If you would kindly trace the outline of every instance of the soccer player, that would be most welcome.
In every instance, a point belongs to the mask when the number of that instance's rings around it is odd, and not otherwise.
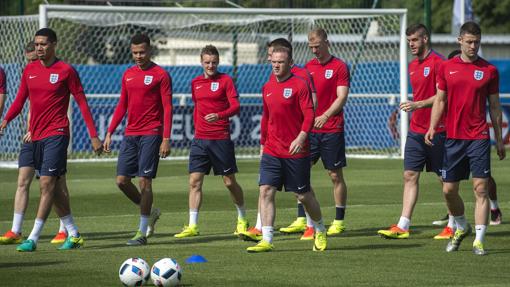
[[[298,200],[298,217],[292,224],[287,227],[280,228],[280,232],[285,233],[299,233],[304,232],[300,239],[303,240],[314,240],[314,233],[313,224],[310,218],[306,213],[302,204]],[[254,241],[260,241],[262,238],[261,226],[262,226],[260,214],[260,202],[259,200],[257,219],[255,227],[251,227],[244,233],[238,234],[243,240]],[[306,81],[308,86],[311,91],[314,108],[316,107],[316,93],[310,73],[305,69],[297,66],[291,63],[291,73],[302,78]],[[271,64],[271,57],[274,47],[283,47],[288,48],[292,53],[292,46],[290,42],[283,38],[278,38],[268,43],[267,48],[267,61]],[[268,81],[276,81],[276,78],[272,72]]]
[[[502,218],[502,213],[499,207],[497,197],[497,187],[494,179],[491,175],[488,180],[488,194],[490,202],[490,211],[491,215],[490,220],[490,225],[497,225],[501,224]],[[433,222],[432,224],[441,226],[449,222],[449,214],[446,214],[446,216],[439,220]],[[448,55],[448,59],[450,59],[460,54],[461,54],[461,50],[454,50]]]
[[[28,206],[29,190],[31,183],[35,173],[34,164],[34,160],[33,145],[30,132],[27,132],[23,138],[23,144],[20,151],[19,160],[18,186],[16,191],[14,205],[14,211],[12,224],[12,228],[0,237],[0,244],[18,244],[22,242],[22,226],[25,212]],[[25,57],[29,63],[38,60],[34,42],[30,41],[25,47]],[[54,244],[60,244],[64,242],[67,237],[67,233],[63,222],[61,219],[59,231],[51,241]],[[68,196],[68,192],[65,180],[61,180],[58,187]]]
[[[425,136],[426,143],[432,145],[436,127],[440,121],[442,114],[446,112],[445,120],[446,132],[445,152],[442,171],[443,185],[443,191],[448,208],[455,219],[457,230],[445,249],[448,252],[457,251],[463,239],[471,232],[471,228],[464,215],[464,203],[459,194],[459,180],[468,179],[470,171],[473,179],[473,188],[475,196],[475,223],[476,235],[473,245],[473,251],[475,255],[485,255],[484,240],[487,226],[490,207],[487,188],[488,180],[490,176],[490,143],[488,126],[486,120],[486,105],[488,100],[490,117],[492,121],[496,142],[496,149],[500,160],[504,159],[506,154],[501,131],[502,115],[499,102],[499,77],[497,69],[492,65],[477,55],[480,46],[481,32],[479,25],[473,22],[466,22],[461,27],[458,40],[462,54],[453,58],[440,65],[437,78],[438,84],[436,97],[432,109],[430,126]]]
[[[493,177],[491,175],[488,180],[488,193],[490,204],[490,225],[497,225],[501,224],[502,220],[502,213],[499,207],[497,196],[497,186],[495,181]]]
[[[161,214],[158,208],[152,208],[153,197],[152,188],[152,179],[156,177],[160,155],[163,159],[170,154],[170,139],[172,119],[172,82],[168,72],[151,61],[151,48],[149,36],[137,34],[131,38],[131,52],[136,65],[130,68],[123,74],[120,98],[104,141],[104,150],[110,153],[111,136],[127,112],[128,121],[118,158],[116,183],[121,190],[132,202],[140,206],[140,215],[139,228],[134,237],[128,241],[127,245],[134,246],[147,244],[147,238],[153,232],[155,223]],[[135,176],[139,177],[140,193],[131,179]]]
[[[195,129],[195,134],[191,144],[189,159],[189,224],[179,233],[174,236],[178,238],[190,237],[199,235],[198,220],[199,210],[202,203],[202,187],[205,175],[210,173],[211,166],[215,175],[221,175],[235,205],[238,213],[237,224],[234,234],[238,234],[247,231],[248,225],[244,203],[243,190],[236,180],[235,174],[238,170],[235,157],[234,144],[230,138],[230,131],[229,118],[239,113],[240,107],[237,92],[232,79],[228,75],[218,72],[217,68],[219,63],[219,53],[216,47],[212,45],[207,45],[201,50],[200,59],[203,70],[203,74],[193,79],[191,83],[192,99],[195,104],[193,118]]]
[[[308,134],[313,127],[314,111],[309,88],[305,80],[291,73],[292,53],[290,49],[283,47],[274,47],[271,59],[272,66],[276,81],[269,81],[262,87],[263,111],[261,122],[261,154],[259,187],[260,193],[260,210],[262,221],[262,239],[257,245],[247,248],[247,252],[265,252],[273,250],[273,228],[275,217],[275,199],[276,191],[285,187],[286,192],[294,192],[299,201],[304,204],[305,208],[314,222],[315,234],[314,251],[324,251],[327,246],[326,230],[322,220],[320,206],[310,187],[310,166]]]
[[[29,63],[23,72],[18,93],[0,126],[0,131],[5,130],[9,122],[13,120],[21,111],[28,97],[30,101],[30,122],[29,129],[34,146],[34,168],[40,171],[40,190],[41,194],[38,211],[32,231],[27,239],[17,246],[17,250],[21,252],[28,252],[35,251],[41,231],[54,203],[57,213],[64,224],[69,236],[59,249],[64,250],[82,247],[84,241],[80,234],[71,214],[68,196],[60,189],[55,187],[60,185],[59,181],[65,180],[67,161],[67,149],[69,141],[69,121],[67,117],[70,95],[72,93],[81,111],[90,135],[93,150],[100,155],[103,146],[97,136],[96,130],[78,74],[70,65],[56,58],[57,37],[55,32],[47,27],[36,31],[34,39],[37,54],[40,60]]]
[[[332,182],[336,211],[336,215],[327,232],[328,235],[339,235],[345,230],[344,220],[347,197],[347,187],[343,175],[343,169],[346,165],[344,131],[344,119],[343,108],[346,104],[350,81],[349,71],[346,63],[330,54],[329,49],[329,43],[326,31],[320,27],[308,32],[308,45],[315,58],[309,61],[305,66],[312,76],[317,92],[317,106],[313,129],[310,134],[310,159],[314,165],[320,157],[324,167],[327,171]]]
[[[385,238],[396,239],[404,239],[410,236],[409,230],[412,214],[419,195],[419,180],[421,172],[425,166],[427,171],[436,173],[440,181],[445,135],[444,119],[442,118],[436,129],[433,146],[426,146],[424,136],[429,127],[431,106],[435,98],[436,90],[436,76],[439,65],[444,61],[443,57],[431,49],[429,30],[422,24],[415,24],[408,27],[406,31],[407,41],[412,54],[416,57],[409,65],[409,74],[413,95],[413,101],[401,103],[400,108],[406,112],[413,112],[411,119],[410,128],[407,137],[404,156],[404,171],[403,175],[404,185],[402,211],[398,223],[385,230],[379,230],[378,234]],[[452,237],[454,232],[454,217],[450,215],[448,224],[440,234],[436,235],[433,239],[448,239]]]

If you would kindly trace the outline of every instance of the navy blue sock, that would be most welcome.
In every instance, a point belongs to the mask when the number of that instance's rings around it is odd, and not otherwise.
[[[345,212],[345,207],[336,207],[336,215],[335,220],[344,220]]]
[[[298,203],[297,208],[298,206],[298,212],[297,216],[300,217],[306,217],[305,211],[304,207],[302,203]]]

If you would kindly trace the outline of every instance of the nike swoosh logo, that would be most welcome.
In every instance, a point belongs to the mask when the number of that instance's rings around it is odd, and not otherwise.
[[[144,170],[145,175],[146,174],[152,171],[152,169],[148,170]]]
[[[307,186],[305,185],[298,187],[298,190],[301,190]]]
[[[29,76],[29,79],[32,79],[38,77],[36,76]]]
[[[126,81],[130,81],[134,79],[135,78],[126,78]]]
[[[53,168],[52,170],[50,167],[49,172],[53,172],[53,171],[57,170],[57,168]]]
[[[310,72],[310,75],[312,75],[316,72]]]
[[[490,172],[490,170],[484,170],[485,175],[486,174]]]
[[[233,168],[230,168],[223,170],[223,172],[227,172],[231,170]]]
[[[450,71],[450,73],[449,71],[450,75],[457,73],[459,71]]]
[[[410,75],[412,75],[416,72],[410,72]]]
[[[265,96],[268,97],[273,93],[270,93]]]
[[[334,166],[338,166],[341,162],[342,161],[337,161],[339,162],[334,163]]]
[[[201,85],[199,86],[197,86],[196,89],[199,89],[203,86]]]

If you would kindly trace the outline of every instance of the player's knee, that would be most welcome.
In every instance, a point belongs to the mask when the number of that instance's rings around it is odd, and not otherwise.
[[[453,186],[447,185],[449,184],[444,184],[443,189],[443,194],[446,198],[453,197],[458,195],[458,189],[457,189]]]
[[[344,181],[343,175],[341,171],[340,170],[330,171],[332,170],[328,171],[330,178],[333,184],[345,184]]]
[[[419,174],[418,172],[414,171],[405,170],[403,175],[404,181],[407,183],[416,183],[418,182]]]
[[[130,178],[122,176],[118,176],[116,179],[116,183],[119,188],[125,188],[130,182],[131,181]]]
[[[151,190],[152,186],[152,180],[149,178],[141,177],[139,181],[140,190],[143,192],[149,190]]]
[[[272,196],[272,188],[269,186],[261,186],[259,192],[259,194],[260,198],[264,201],[271,200]]]
[[[227,188],[231,188],[235,186],[237,183],[235,177],[231,176],[223,176],[223,180],[224,184]]]
[[[23,179],[18,181],[18,188],[17,186],[18,191],[27,192],[28,192],[30,186],[30,182],[32,182],[28,179]]]
[[[55,185],[55,180],[53,177],[45,176],[43,177],[41,177],[40,180],[39,184],[40,186],[41,192],[53,192]]]
[[[488,197],[488,193],[487,184],[483,183],[484,182],[480,182],[476,184],[475,183],[474,189],[474,193],[476,197]]]
[[[194,179],[190,179],[189,183],[190,191],[201,191],[202,181]]]
[[[307,192],[305,193],[295,193],[296,198],[302,203],[307,201],[310,197],[311,192]]]

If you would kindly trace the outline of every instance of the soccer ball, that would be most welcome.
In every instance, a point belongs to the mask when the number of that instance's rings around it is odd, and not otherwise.
[[[181,279],[182,275],[181,268],[177,262],[173,259],[169,258],[163,258],[155,263],[152,267],[151,272],[151,278],[154,284],[154,285],[166,287],[171,286],[177,286]]]
[[[150,276],[150,267],[147,262],[140,258],[129,258],[121,264],[119,271],[119,277],[124,286],[130,286],[128,287],[137,286],[141,286],[147,282]]]

